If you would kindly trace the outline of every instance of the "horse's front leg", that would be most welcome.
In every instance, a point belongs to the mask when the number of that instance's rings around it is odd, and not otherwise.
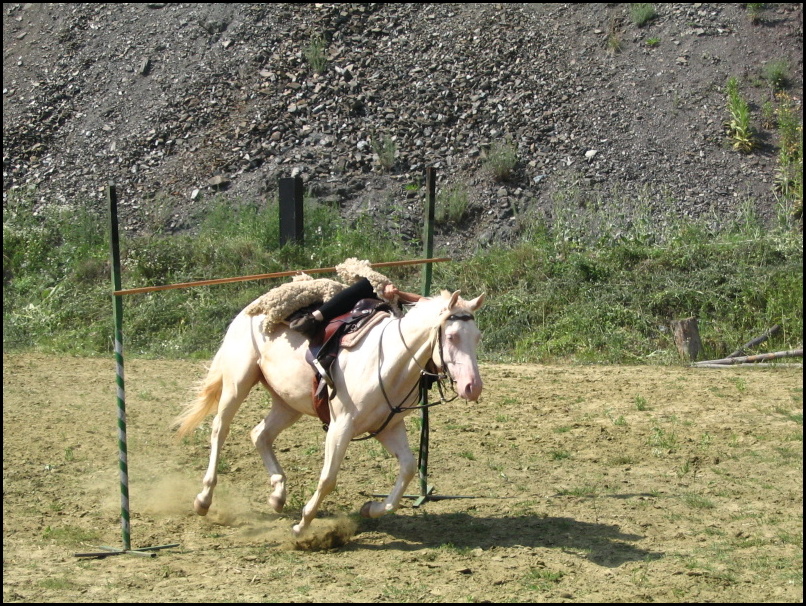
[[[376,518],[396,510],[402,497],[416,470],[415,460],[409,445],[404,423],[401,421],[396,425],[381,432],[376,438],[381,442],[388,452],[397,458],[399,465],[399,472],[394,485],[390,493],[384,501],[368,501],[362,506],[360,513],[363,517]]]
[[[331,423],[326,436],[325,447],[325,460],[316,491],[308,502],[303,508],[301,521],[292,527],[295,535],[300,535],[307,529],[315,516],[324,498],[332,491],[336,484],[336,478],[348,446],[353,436],[353,427],[352,420],[345,415]]]

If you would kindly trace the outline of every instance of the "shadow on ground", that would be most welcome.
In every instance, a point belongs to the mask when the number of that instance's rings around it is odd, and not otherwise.
[[[617,525],[583,522],[567,517],[547,517],[536,515],[493,517],[478,517],[467,513],[426,514],[415,517],[389,516],[380,520],[362,520],[350,549],[412,550],[450,545],[455,548],[482,549],[517,546],[554,548],[577,554],[601,566],[617,567],[627,562],[661,558],[664,554],[639,548],[631,544],[644,539],[641,535],[623,533]],[[361,534],[365,531],[378,531],[390,535],[390,540],[378,545],[362,542]]]

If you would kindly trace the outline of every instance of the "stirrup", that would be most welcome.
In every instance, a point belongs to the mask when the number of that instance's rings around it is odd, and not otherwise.
[[[331,391],[331,400],[335,392],[335,386],[328,372],[323,367],[318,359],[314,358],[312,364],[316,369],[319,373]]]

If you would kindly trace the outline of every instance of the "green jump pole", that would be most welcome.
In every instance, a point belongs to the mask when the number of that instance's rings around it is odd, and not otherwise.
[[[116,367],[118,444],[120,477],[121,507],[121,525],[123,544],[123,549],[127,551],[131,550],[131,540],[128,475],[126,415],[124,378],[123,344],[122,327],[123,312],[122,295],[113,295],[114,345]],[[117,213],[117,198],[115,186],[110,184],[107,188],[107,196],[110,212],[110,238],[113,291],[121,291],[120,253]]]
[[[121,506],[121,526],[123,549],[102,546],[103,552],[75,553],[74,557],[89,557],[102,558],[113,555],[128,554],[149,557],[156,557],[156,550],[179,546],[175,544],[134,549],[131,548],[131,534],[129,496],[127,439],[122,328],[123,310],[121,294],[113,294],[114,348],[116,365],[117,428],[119,459]],[[107,187],[107,200],[109,205],[111,266],[113,293],[121,291],[120,251],[117,212],[117,200],[116,187],[110,183]]]

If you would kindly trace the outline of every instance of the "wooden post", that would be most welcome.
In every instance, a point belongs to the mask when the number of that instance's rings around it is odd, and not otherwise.
[[[424,239],[424,252],[426,258],[431,258],[433,251],[434,225],[435,217],[435,192],[436,170],[431,166],[426,169],[426,201],[425,216]],[[432,276],[432,269],[431,264],[426,264],[424,268],[422,288],[422,296],[430,296],[430,291]]]
[[[303,183],[301,177],[279,178],[279,197],[280,231],[279,243],[281,247],[289,242],[304,245],[303,207]]]
[[[695,361],[702,355],[703,351],[702,345],[698,329],[698,322],[696,317],[692,317],[681,320],[671,322],[671,328],[673,332],[675,342],[681,357],[685,361]]]

